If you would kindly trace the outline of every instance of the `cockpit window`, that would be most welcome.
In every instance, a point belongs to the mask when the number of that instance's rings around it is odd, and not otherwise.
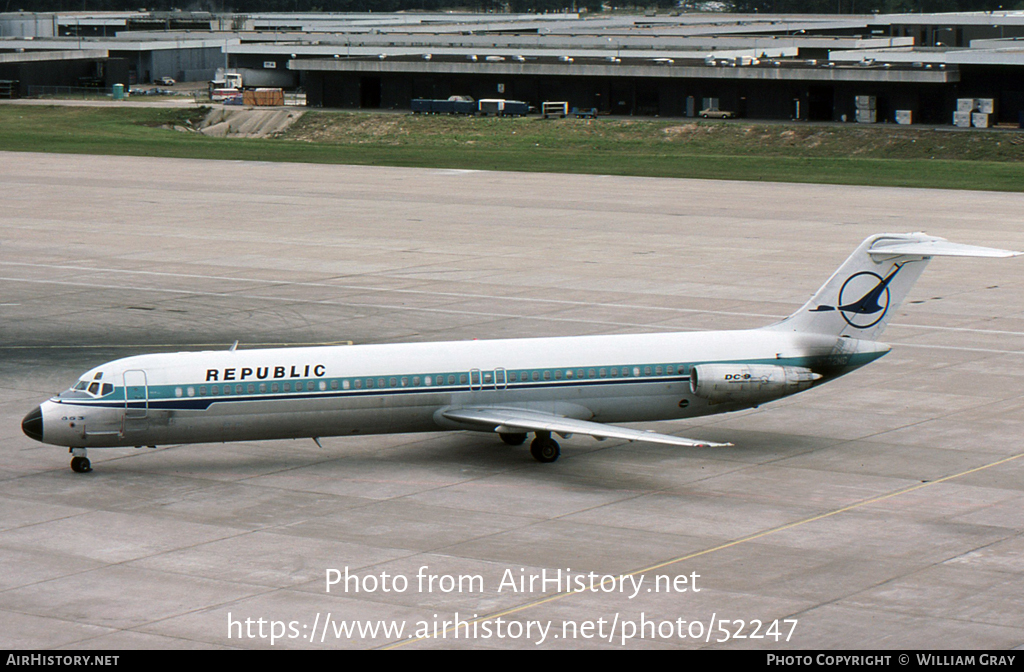
[[[80,380],[71,388],[59,394],[57,398],[83,398],[105,396],[113,392],[114,388],[113,384],[109,383],[101,383],[95,380]]]

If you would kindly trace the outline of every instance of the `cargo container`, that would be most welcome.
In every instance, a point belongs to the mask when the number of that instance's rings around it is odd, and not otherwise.
[[[478,113],[484,116],[525,116],[529,110],[529,106],[526,102],[502,99],[480,99],[479,104]]]
[[[896,110],[895,115],[895,123],[902,125],[909,125],[913,123],[913,110]]]
[[[953,113],[953,125],[960,128],[970,128],[972,124],[972,112],[965,112],[957,111]]]
[[[284,94],[282,89],[274,88],[258,88],[256,89],[243,91],[243,105],[250,106],[284,106]]]
[[[971,122],[973,127],[980,128],[986,128],[990,127],[993,119],[992,115],[978,112],[974,112],[971,116]]]
[[[877,101],[875,96],[859,95],[855,97],[856,108],[859,110],[873,110],[877,108]]]
[[[957,112],[964,112],[969,113],[975,111],[977,108],[976,100],[972,98],[963,98],[957,100]]]
[[[992,115],[997,114],[997,99],[985,98],[987,99],[976,99],[976,111],[982,113]]]
[[[856,111],[856,121],[859,123],[876,123],[877,119],[877,111],[874,109],[864,109],[858,108]]]

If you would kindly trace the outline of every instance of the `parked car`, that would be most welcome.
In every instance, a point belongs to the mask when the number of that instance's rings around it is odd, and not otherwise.
[[[158,81],[159,84],[165,86],[172,86],[176,84],[176,80],[170,77],[161,77]]]
[[[700,111],[700,116],[703,118],[713,118],[724,119],[735,118],[735,113],[731,111],[707,108]]]

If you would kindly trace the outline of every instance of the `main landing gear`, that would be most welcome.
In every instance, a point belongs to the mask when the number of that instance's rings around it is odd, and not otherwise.
[[[538,461],[544,463],[548,463],[556,461],[560,455],[560,447],[558,443],[552,439],[550,431],[536,431],[534,440],[531,442],[530,449],[532,456]],[[525,441],[527,437],[527,433],[513,433],[499,432],[499,436],[504,443],[508,445],[515,446],[522,445]]]
[[[556,461],[560,455],[560,447],[558,443],[551,438],[550,432],[544,431],[539,431],[535,433],[535,438],[531,443],[531,455],[538,461],[542,463],[550,463]]]
[[[73,455],[70,465],[72,470],[77,473],[87,473],[92,471],[91,463],[87,456],[85,448],[69,448],[69,452]]]

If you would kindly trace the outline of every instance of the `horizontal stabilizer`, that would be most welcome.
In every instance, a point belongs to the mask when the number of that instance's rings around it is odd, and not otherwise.
[[[977,257],[1004,258],[1022,255],[1021,252],[978,246],[953,243],[943,239],[934,239],[910,242],[888,239],[878,240],[867,252],[872,255],[898,255],[931,256]]]
[[[524,409],[491,407],[450,408],[442,412],[444,418],[460,423],[473,425],[493,431],[512,432],[547,431],[566,436],[572,434],[584,434],[599,439],[610,438],[691,447],[722,447],[734,445],[730,443],[717,443],[690,439],[648,431],[630,429],[595,422],[564,417],[548,413]]]

